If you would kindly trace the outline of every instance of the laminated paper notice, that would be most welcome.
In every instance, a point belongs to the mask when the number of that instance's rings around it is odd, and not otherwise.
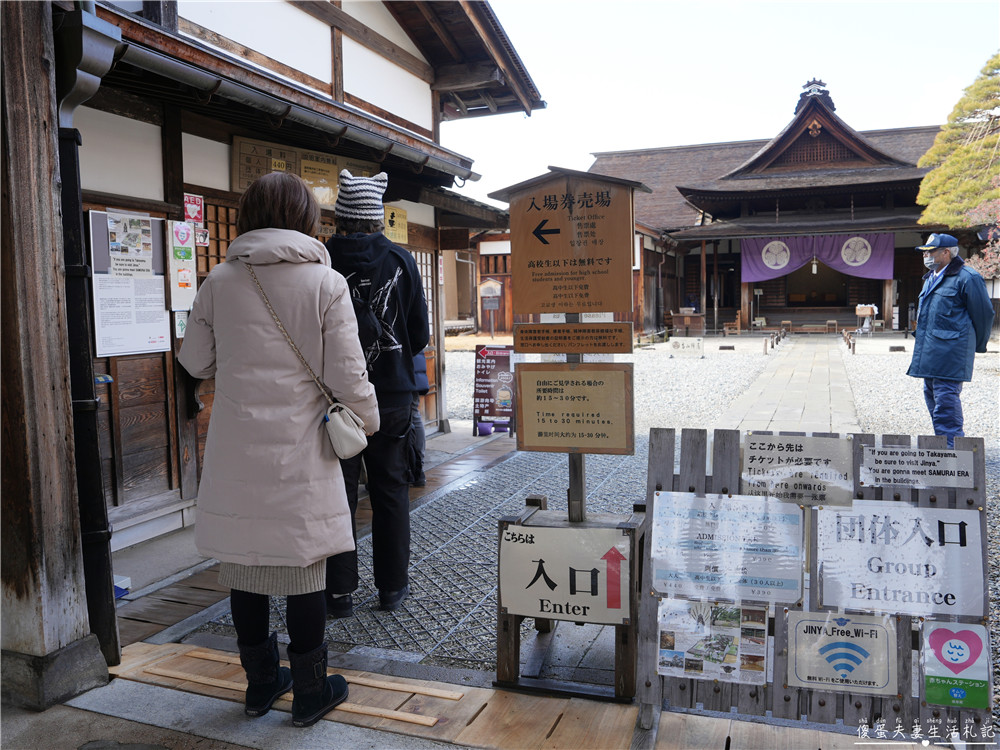
[[[683,597],[764,601],[774,603],[796,603],[801,599],[803,560],[803,511],[798,505],[745,496],[695,495],[690,493],[656,492],[652,536],[653,587],[657,593]]]
[[[899,446],[865,446],[860,473],[860,482],[866,486],[878,486],[897,485],[919,488],[949,487],[960,488],[974,488],[973,473],[973,451],[942,448],[915,448]]]
[[[763,495],[810,505],[849,505],[852,497],[852,442],[847,439],[828,437],[756,435],[748,432],[742,447],[741,476],[741,492],[748,495]]]
[[[930,704],[986,710],[989,706],[989,647],[986,627],[981,625],[971,624],[924,622],[922,630],[922,645],[921,649],[924,685],[924,700]]]
[[[745,607],[713,603],[667,599],[660,602],[658,612],[658,673],[665,676],[736,682],[746,684],[764,684],[766,680],[767,628],[767,612],[765,608]]]

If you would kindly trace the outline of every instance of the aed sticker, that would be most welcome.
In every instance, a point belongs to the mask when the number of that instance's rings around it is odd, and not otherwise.
[[[788,615],[789,650],[787,683],[789,687],[823,688],[838,691],[879,695],[897,695],[896,638],[893,616],[887,615],[847,615],[790,611]]]
[[[924,700],[930,704],[976,709],[985,709],[989,707],[989,653],[987,629],[983,626],[970,624],[924,622],[923,626],[921,656],[923,671]]]

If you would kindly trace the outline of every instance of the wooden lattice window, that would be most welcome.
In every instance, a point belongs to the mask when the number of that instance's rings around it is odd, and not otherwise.
[[[856,162],[858,158],[856,154],[831,135],[821,131],[819,135],[814,137],[805,133],[800,137],[780,156],[770,165],[771,167],[794,166],[800,166],[808,164],[828,164],[848,162]]]
[[[237,208],[205,202],[205,225],[209,232],[209,247],[198,247],[197,260],[197,272],[199,277],[207,276],[210,270],[217,264],[225,261],[229,245],[236,235]]]

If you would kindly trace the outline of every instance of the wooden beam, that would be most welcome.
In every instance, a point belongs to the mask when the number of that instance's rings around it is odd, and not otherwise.
[[[441,21],[431,3],[425,2],[417,2],[416,5],[422,15],[455,62],[460,62],[465,58],[454,38]]]
[[[464,65],[450,65],[440,67],[434,82],[431,86],[432,90],[441,91],[464,91],[498,84],[502,85],[506,82],[502,72],[495,64],[487,62],[482,62]]]
[[[335,28],[339,29],[350,38],[368,49],[381,55],[429,84],[434,81],[433,68],[425,62],[358,21],[342,10],[326,0],[289,0],[290,4]]]

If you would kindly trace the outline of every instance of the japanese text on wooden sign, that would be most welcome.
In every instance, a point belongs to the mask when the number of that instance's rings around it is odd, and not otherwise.
[[[519,429],[517,435],[518,450],[526,450],[615,454],[630,454],[634,451],[632,364],[598,363],[519,363],[516,368],[518,395],[517,412]]]
[[[623,312],[632,310],[632,251],[634,231],[631,188],[579,177],[560,176],[515,196],[511,202],[511,256],[514,314],[548,313]]]
[[[628,530],[613,528],[570,528],[509,525],[501,534],[499,553],[500,605],[510,614],[594,623],[621,624],[629,621],[631,544]]]
[[[562,323],[554,324],[538,323],[518,323],[514,325],[514,351],[529,353],[564,352],[569,353],[630,353],[632,349],[632,324],[625,322],[611,322],[609,323]]]

